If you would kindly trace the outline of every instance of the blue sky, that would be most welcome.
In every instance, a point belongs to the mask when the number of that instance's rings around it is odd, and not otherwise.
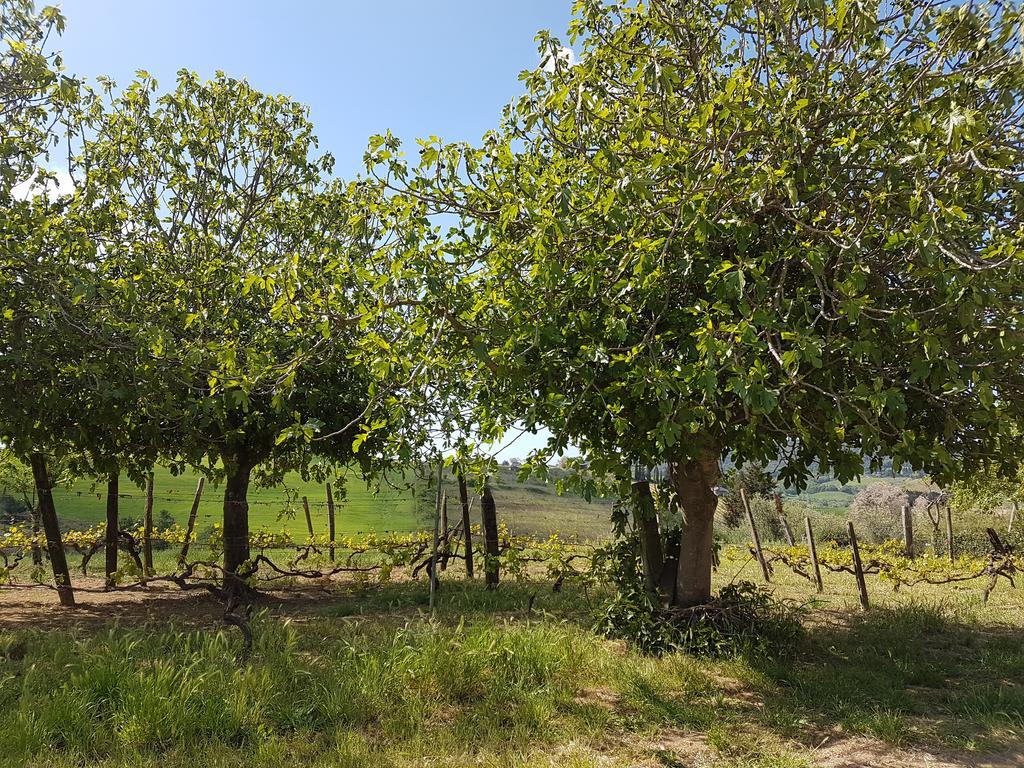
[[[380,0],[373,2],[310,0],[287,3],[256,0],[62,0],[68,27],[59,44],[68,72],[90,79],[103,74],[125,86],[140,68],[157,77],[162,90],[173,88],[176,71],[186,67],[208,77],[218,70],[243,78],[262,91],[284,94],[309,106],[322,149],[336,156],[336,174],[349,177],[361,170],[361,158],[369,136],[389,129],[414,149],[415,138],[437,135],[447,140],[475,140],[497,123],[502,106],[521,92],[518,73],[539,63],[535,34],[543,28],[564,39],[572,0]],[[523,436],[501,453],[501,458],[521,457],[545,442],[547,434]]]
[[[243,77],[260,90],[284,94],[308,105],[323,148],[336,156],[338,173],[346,177],[358,171],[368,136],[389,129],[409,144],[416,138],[434,135],[450,140],[475,140],[496,123],[501,107],[521,91],[518,73],[539,63],[534,35],[544,28],[563,38],[570,16],[571,0],[382,0],[371,2],[312,0],[287,2],[256,0],[62,0],[68,26],[60,44],[68,71],[86,77],[106,75],[125,85],[137,69],[145,69],[169,89],[179,68],[188,68],[208,77],[219,69],[232,76]]]

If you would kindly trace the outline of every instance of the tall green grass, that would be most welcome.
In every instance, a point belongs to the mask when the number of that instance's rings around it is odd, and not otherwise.
[[[151,632],[119,628],[76,640],[44,633],[28,633],[0,665],[0,698],[6,726],[0,730],[0,751],[11,764],[45,764],[54,753],[83,765],[110,759],[127,765],[159,754],[231,749],[257,755],[314,744],[337,763],[374,754],[374,738],[425,754],[454,755],[568,737],[566,715],[577,690],[607,662],[607,650],[590,634],[562,624],[512,625],[497,623],[447,627],[419,622],[391,628],[320,622],[303,628],[292,622],[261,619],[255,625],[256,644],[250,664],[240,666],[233,662],[236,638],[224,632]]]
[[[1024,748],[1024,663],[1018,593],[1005,589],[996,598],[1019,608],[1011,625],[949,587],[934,601],[877,593],[877,607],[866,613],[831,610],[811,618],[806,649],[784,663],[758,657],[710,660],[673,653],[654,659],[598,637],[591,629],[597,610],[575,584],[556,594],[536,583],[505,583],[489,592],[480,583],[447,578],[433,621],[423,613],[426,591],[422,582],[379,585],[292,620],[260,615],[254,621],[255,649],[246,664],[235,660],[241,644],[236,632],[114,625],[97,632],[0,632],[0,753],[6,766],[134,768],[425,766],[638,766],[710,764],[748,768],[813,765],[814,755],[806,746],[853,733],[882,741],[886,747],[978,751]],[[794,594],[809,587],[778,572],[774,588]]]

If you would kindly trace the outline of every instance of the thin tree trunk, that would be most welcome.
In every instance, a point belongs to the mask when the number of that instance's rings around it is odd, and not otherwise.
[[[498,585],[500,576],[499,571],[499,547],[498,528],[496,516],[496,505],[489,484],[485,484],[481,501],[481,507],[482,519],[485,537],[485,572],[487,589],[492,589]]]
[[[473,549],[468,491],[465,476],[459,471],[457,477],[462,513],[463,527],[465,542],[465,557],[467,577],[473,578],[474,574]]]
[[[644,480],[632,483],[633,523],[640,536],[640,550],[646,588],[651,595],[655,595],[664,600],[670,600],[671,596],[662,595],[660,582],[664,563],[664,555],[660,531],[654,501],[648,481]]]
[[[681,607],[691,607],[709,602],[711,596],[711,578],[713,562],[713,524],[717,501],[713,488],[720,478],[719,451],[706,446],[698,459],[673,463],[671,474],[683,516],[674,604]]]
[[[47,541],[47,548],[61,605],[70,607],[75,605],[75,598],[52,495],[51,484],[47,469],[45,457],[38,453],[33,453],[30,458],[30,462],[37,491],[39,513]]]
[[[251,475],[252,467],[243,461],[225,462],[228,468],[226,480],[223,508],[224,570],[224,587],[230,593],[240,595],[245,591],[243,583],[239,577],[239,569],[250,558],[249,543],[249,527],[248,514],[249,508],[247,496]]]
[[[118,502],[119,486],[119,475],[116,471],[109,474],[107,481],[106,502],[105,557],[105,584],[108,589],[114,587],[116,583],[116,573],[118,569],[119,512]]]
[[[154,474],[151,470],[147,475],[146,482],[146,496],[144,516],[143,547],[144,569],[145,574],[148,575],[154,573],[152,540],[153,524],[154,482]]]
[[[1016,520],[1017,513],[1019,512],[1019,503],[1016,501],[1012,502],[1012,507],[1009,521],[1007,529],[1008,533],[1012,532],[1013,526]]]

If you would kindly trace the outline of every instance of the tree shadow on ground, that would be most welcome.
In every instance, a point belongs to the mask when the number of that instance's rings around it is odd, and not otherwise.
[[[806,734],[809,729],[830,732],[838,730],[871,736],[895,745],[940,744],[960,750],[1000,751],[1024,741],[1024,635],[1018,627],[984,625],[968,614],[937,605],[913,605],[896,608],[875,608],[866,613],[848,616],[841,623],[809,629],[806,647],[789,662],[753,663],[751,682],[764,702],[761,719],[779,733]]]

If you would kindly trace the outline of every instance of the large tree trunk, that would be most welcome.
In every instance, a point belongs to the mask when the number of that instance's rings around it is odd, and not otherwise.
[[[245,590],[244,585],[238,577],[239,567],[249,559],[249,535],[247,494],[251,476],[252,467],[246,462],[225,462],[227,472],[223,511],[224,523],[223,528],[224,550],[225,589],[237,595],[242,594]]]
[[[118,566],[119,512],[118,502],[119,486],[119,477],[117,472],[113,472],[108,476],[106,498],[105,560],[105,583],[107,588],[111,588],[115,585]]]
[[[675,489],[682,512],[682,525],[676,587],[673,604],[679,607],[690,607],[707,603],[711,597],[711,578],[713,562],[713,525],[717,499],[713,490],[720,477],[719,450],[706,445],[697,459],[675,462],[672,467],[672,476]]]
[[[649,593],[658,597],[664,601],[670,600],[671,596],[661,595],[661,577],[664,564],[664,555],[659,524],[650,485],[646,479],[632,483],[632,508],[633,524],[640,537],[640,549],[645,585]]]
[[[465,477],[460,471],[457,476],[462,514],[463,527],[465,546],[465,557],[467,577],[472,578],[474,574],[473,549],[468,491]]]
[[[45,457],[38,453],[33,453],[30,458],[30,462],[37,491],[39,514],[41,518],[47,542],[47,548],[50,559],[60,603],[65,606],[75,606],[74,594],[51,490],[51,484],[48,474]]]
[[[485,484],[481,500],[481,507],[482,519],[485,537],[485,572],[487,589],[493,589],[499,584],[499,547],[498,528],[496,516],[496,505],[489,485]]]

